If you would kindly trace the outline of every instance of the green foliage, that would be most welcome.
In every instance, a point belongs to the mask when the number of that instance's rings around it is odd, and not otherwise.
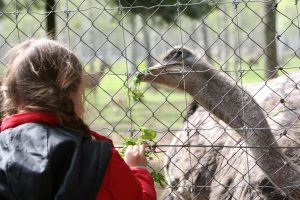
[[[153,156],[157,156],[154,150],[152,150],[149,146],[149,145],[157,136],[157,132],[152,129],[147,128],[143,126],[139,126],[140,135],[136,137],[128,138],[127,137],[123,138],[122,147],[120,151],[121,156],[125,157],[124,156],[126,150],[129,145],[139,145],[144,143],[148,144],[146,149],[145,152],[145,156],[148,162],[152,160],[153,160]],[[129,100],[140,101],[141,97],[143,96],[141,91],[140,90],[140,83],[141,81],[138,75],[135,75],[127,87],[127,97]],[[159,172],[153,169],[151,173],[152,176],[154,181],[162,187],[164,186],[165,180],[163,175]]]
[[[126,92],[128,100],[130,101],[131,99],[135,101],[135,102],[140,100],[143,96],[142,92],[140,90],[140,81],[141,83],[139,76],[135,75],[128,85],[127,86],[127,94]]]
[[[41,9],[45,6],[45,2],[44,1],[40,1],[24,0],[19,0],[15,2],[10,1],[6,1],[0,0],[0,9],[3,9],[4,7],[9,8],[11,8],[19,10],[23,10],[24,9],[28,10],[33,9]]]
[[[137,139],[135,138],[130,138],[124,137],[123,140],[122,147],[119,151],[120,154],[123,158],[125,154],[125,152],[128,146],[132,145],[136,145],[137,143]]]
[[[166,183],[165,178],[160,172],[156,171],[152,171],[151,174],[155,182],[157,183],[162,187],[164,187],[165,183]]]
[[[0,9],[2,9],[3,8],[5,4],[4,4],[3,0],[0,0]]]
[[[140,128],[141,134],[141,138],[145,140],[151,140],[155,139],[157,135],[156,131],[152,130],[153,129],[148,129],[142,126]]]
[[[202,0],[163,0],[165,1],[157,0],[138,0],[140,1],[132,0],[121,0],[121,5],[126,9],[135,14],[140,14],[143,16],[148,16],[154,13],[157,16],[161,16],[162,20],[168,23],[172,23],[177,18],[178,14],[182,13],[187,16],[193,19],[199,19],[207,13],[213,8],[213,5]],[[115,5],[119,5],[119,0],[114,0],[112,1]]]
[[[157,157],[156,153],[152,148],[151,150],[151,145],[150,143],[155,139],[157,135],[156,131],[141,126],[140,129],[140,135],[136,137],[128,138],[127,137],[123,138],[122,148],[119,151],[120,155],[123,157],[124,157],[127,147],[131,145],[139,145],[145,143],[147,144],[147,147],[145,151],[145,156],[148,162],[152,160],[153,160],[153,156],[155,156]],[[162,187],[164,187],[165,179],[164,177],[159,171],[152,169],[151,174],[153,178],[154,181]]]
[[[148,67],[145,62],[141,63],[140,63],[137,68],[139,70],[137,71],[143,72],[148,71]]]

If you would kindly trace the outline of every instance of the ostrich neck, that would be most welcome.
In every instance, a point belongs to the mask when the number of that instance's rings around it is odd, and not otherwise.
[[[202,64],[198,64],[201,66],[194,66],[194,69],[205,69],[204,71],[199,73],[195,72],[187,76],[185,80],[186,84],[184,89],[197,100],[199,104],[222,120],[239,133],[244,139],[248,146],[254,146],[259,148],[250,148],[257,161],[257,163],[265,172],[273,183],[279,187],[282,188],[300,183],[300,168],[293,163],[289,162],[287,157],[281,151],[273,135],[267,122],[266,117],[263,111],[250,94],[237,85],[235,81],[229,77],[225,76],[225,74],[214,69],[210,69]],[[300,199],[300,189],[291,188],[287,188],[282,190],[291,195]]]

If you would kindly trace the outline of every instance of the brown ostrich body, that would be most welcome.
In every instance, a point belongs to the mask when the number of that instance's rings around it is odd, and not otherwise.
[[[183,90],[190,94],[200,106],[194,108],[195,112],[190,114],[181,131],[176,134],[171,144],[192,146],[184,148],[175,147],[168,149],[166,163],[166,174],[169,184],[173,186],[172,191],[176,194],[172,199],[300,199],[300,160],[299,156],[300,151],[296,148],[300,142],[299,129],[297,129],[298,117],[300,113],[300,93],[298,87],[299,73],[269,81],[265,84],[258,84],[254,86],[241,87],[231,78],[222,72],[212,68],[208,64],[200,62],[196,55],[186,48],[174,48],[167,53],[163,60],[162,64],[150,68],[151,73],[141,76],[143,81],[158,83]]]

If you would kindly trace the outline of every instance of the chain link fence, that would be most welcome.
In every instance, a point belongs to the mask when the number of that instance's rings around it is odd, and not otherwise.
[[[29,38],[51,37],[68,45],[81,59],[89,84],[86,93],[86,122],[96,131],[113,139],[117,148],[121,148],[122,144],[126,138],[137,137],[141,131],[141,127],[151,128],[157,132],[157,137],[151,143],[151,150],[156,152],[148,166],[163,174],[166,180],[163,186],[157,185],[158,199],[300,199],[300,133],[299,124],[300,110],[299,73],[300,61],[300,8],[298,0],[283,1],[277,0],[134,0],[1,0],[0,5],[0,50],[2,57],[0,61],[1,73],[5,70],[5,53],[17,44]],[[128,98],[128,90],[133,78],[137,82],[139,96],[138,102]]]

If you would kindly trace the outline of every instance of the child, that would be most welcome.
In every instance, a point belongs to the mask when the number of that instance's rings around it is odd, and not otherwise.
[[[130,146],[125,153],[124,161],[113,146],[111,140],[91,131],[82,119],[83,111],[83,94],[84,86],[82,67],[76,56],[69,50],[57,42],[46,39],[35,40],[31,39],[15,47],[10,53],[8,68],[1,87],[3,97],[2,110],[4,117],[1,128],[0,139],[0,199],[6,200],[10,199],[41,200],[56,199],[71,200],[95,200],[140,200],[145,199],[149,200],[156,199],[156,194],[152,178],[146,168],[147,163],[144,153],[145,145]]]

